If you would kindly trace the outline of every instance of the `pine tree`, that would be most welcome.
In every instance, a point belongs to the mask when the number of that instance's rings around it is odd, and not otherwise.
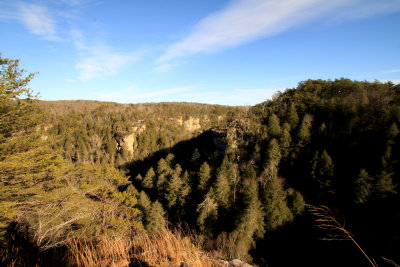
[[[147,219],[146,217],[149,213],[151,209],[151,202],[149,198],[145,192],[144,191],[140,191],[138,199],[138,206],[140,210],[141,210],[145,217],[145,224],[147,224],[146,219]]]
[[[117,150],[117,145],[118,145],[115,139],[109,136],[108,136],[105,142],[106,144],[106,153],[109,155],[111,159],[113,159]]]
[[[243,178],[251,179],[252,180],[256,180],[257,178],[257,174],[253,166],[250,165],[246,167],[244,171]]]
[[[144,179],[143,180],[141,184],[142,184],[142,188],[147,189],[152,189],[154,185],[155,173],[153,168],[151,167],[147,172]]]
[[[300,150],[308,144],[310,140],[310,136],[311,136],[309,128],[310,128],[310,125],[303,120],[299,128],[297,136],[298,140],[297,149]]]
[[[250,180],[246,180],[245,185],[243,198],[244,210],[240,213],[239,218],[236,229],[239,235],[239,239],[245,243],[249,248],[255,245],[254,243],[254,239],[259,239],[263,237],[265,232],[264,215],[262,204],[258,198],[258,192],[257,181],[248,179]]]
[[[198,190],[202,191],[204,192],[207,188],[208,183],[211,177],[210,172],[210,168],[206,161],[200,167],[198,174],[198,187],[197,185]]]
[[[197,220],[197,224],[200,230],[203,232],[210,234],[212,233],[214,226],[214,225],[217,221],[218,215],[218,205],[216,201],[215,201],[213,197],[214,193],[212,188],[211,188],[204,198],[204,200],[198,205],[196,210],[198,215]]]
[[[143,180],[143,178],[140,173],[135,177],[135,181],[140,182],[144,181]]]
[[[304,212],[305,208],[305,204],[306,204],[303,197],[300,192],[296,191],[291,195],[289,195],[288,200],[288,205],[292,213],[295,217],[300,215]]]
[[[315,152],[312,162],[311,173],[310,175],[313,180],[314,184],[316,185],[316,189],[319,195],[322,196],[326,194],[330,195],[335,193],[332,182],[334,175],[335,171],[333,161],[325,149],[320,155],[318,151]]]
[[[290,133],[290,125],[289,127],[287,123],[285,123],[282,128],[282,133],[279,140],[280,140],[280,146],[282,154],[282,157],[285,158],[289,155],[291,142],[292,141]]]
[[[236,205],[237,199],[238,187],[241,177],[240,177],[237,164],[229,164],[228,174],[228,178],[230,181],[231,192],[233,205]]]
[[[393,173],[388,173],[384,171],[383,170],[377,178],[376,189],[376,191],[377,195],[381,198],[385,198],[393,194],[397,194],[396,187],[397,187],[393,182],[393,178],[392,180]]]
[[[179,191],[178,198],[177,200],[179,208],[177,212],[179,216],[183,216],[184,215],[184,211],[186,208],[187,203],[187,199],[192,190],[192,189],[189,182],[189,175],[188,171],[185,171],[181,177],[181,187]]]
[[[168,183],[168,179],[169,175],[173,172],[170,166],[170,161],[165,159],[160,159],[157,165],[157,174],[156,187],[157,193],[159,197],[163,197],[165,195],[165,191]],[[171,156],[170,159],[171,161]]]
[[[288,222],[292,220],[293,216],[290,210],[286,201],[286,193],[283,188],[281,180],[276,176],[272,176],[268,181],[262,191],[263,200],[264,204],[265,215],[266,227],[267,230],[274,230]]]
[[[269,116],[268,121],[268,128],[269,134],[273,137],[277,138],[281,134],[281,130],[279,118],[273,113]]]
[[[267,162],[269,162],[265,165],[272,165],[276,167],[278,166],[281,158],[281,154],[280,147],[276,139],[271,139],[268,146],[267,155]]]
[[[221,207],[225,209],[229,209],[231,205],[231,200],[230,195],[231,191],[229,179],[229,166],[230,164],[227,157],[225,157],[222,164],[221,165],[218,169],[217,171],[217,175],[214,187],[215,189],[215,198],[219,205]]]
[[[298,124],[299,120],[299,118],[296,109],[295,104],[291,103],[289,109],[287,113],[287,121],[290,125],[292,129],[296,128]]]
[[[373,188],[373,184],[374,178],[370,176],[366,170],[367,169],[361,169],[357,178],[354,183],[355,201],[355,203],[360,204],[366,203],[372,193]]]
[[[137,189],[131,184],[130,183],[126,189],[126,192],[129,194],[134,196],[137,197],[139,196],[139,193]]]
[[[327,134],[327,128],[325,123],[323,122],[319,128],[318,130],[318,134],[323,137],[325,137]]]
[[[155,201],[151,206],[151,208],[146,219],[147,222],[146,229],[151,232],[161,232],[164,228],[165,230],[166,223],[165,216],[164,218],[165,212],[161,204],[157,201]]]
[[[33,72],[25,76],[26,71],[19,68],[19,60],[14,60],[6,58],[2,58],[0,53],[0,64],[1,68],[0,73],[0,142],[5,138],[10,137],[11,135],[21,131],[33,130],[33,127],[37,124],[40,113],[35,105],[33,105],[32,98],[35,98],[31,89],[27,87],[28,85],[35,75]],[[21,100],[21,98],[26,98],[25,100]]]
[[[274,176],[278,175],[278,166],[280,162],[281,158],[281,151],[278,143],[276,139],[271,139],[269,142],[268,147],[266,153],[266,161],[264,164],[264,171],[267,175],[267,177]]]
[[[175,158],[174,154],[170,153],[166,156],[165,162],[166,160],[167,164],[169,167],[174,165],[174,162]]]
[[[168,209],[169,208],[173,207],[176,203],[183,184],[182,180],[180,176],[182,170],[179,164],[177,164],[166,186],[165,198],[167,205]]]

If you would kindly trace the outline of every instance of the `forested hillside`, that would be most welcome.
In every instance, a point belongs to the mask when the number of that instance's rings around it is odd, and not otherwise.
[[[194,103],[169,103],[122,104],[93,101],[40,101],[39,105],[46,113],[46,122],[42,127],[48,135],[59,135],[62,139],[53,148],[60,148],[65,152],[64,157],[75,162],[110,163],[119,166],[125,163],[145,158],[158,150],[168,148],[180,141],[189,139],[214,126],[221,125],[228,119],[241,117],[247,112],[248,108],[198,104]]]
[[[0,171],[1,261],[6,265],[53,264],[96,266],[88,261],[88,249],[103,266],[137,264],[144,266],[177,266],[183,261],[194,266],[223,265],[217,259],[239,259],[262,266],[397,266],[400,261],[400,209],[399,178],[400,140],[400,86],[391,83],[363,82],[340,79],[334,81],[310,80],[299,83],[297,87],[275,94],[273,99],[252,107],[235,107],[187,103],[116,104],[93,101],[36,101],[27,86],[33,75],[26,76],[18,67],[18,61],[1,58],[1,120]],[[182,255],[196,255],[192,257],[181,258],[161,253],[161,248],[150,247],[162,239],[175,240],[170,246],[182,246]],[[188,237],[166,230],[166,225],[193,233],[193,244]],[[110,254],[101,254],[106,244],[115,244],[108,247]],[[150,257],[144,257],[146,251],[157,252]]]
[[[274,99],[253,107],[244,120],[231,121],[224,127],[213,129],[191,142],[176,146],[163,155],[135,165],[131,172],[134,186],[143,191],[139,197],[139,208],[146,212],[140,203],[148,197],[154,201],[160,201],[172,222],[185,222],[205,238],[211,249],[222,247],[226,257],[237,257],[258,262],[274,266],[284,266],[297,264],[302,261],[309,265],[322,266],[370,264],[352,242],[323,243],[316,240],[333,237],[338,240],[349,239],[344,232],[337,232],[332,228],[319,232],[317,219],[305,210],[305,203],[316,205],[326,205],[332,209],[342,224],[359,239],[374,259],[382,264],[387,263],[382,257],[398,261],[399,241],[399,211],[396,207],[399,203],[398,185],[399,181],[399,146],[398,125],[400,118],[399,105],[400,87],[390,83],[357,82],[343,79],[333,81],[311,80],[300,83],[297,88],[276,94]],[[217,145],[225,142],[223,150]],[[285,257],[289,254],[296,257]]]

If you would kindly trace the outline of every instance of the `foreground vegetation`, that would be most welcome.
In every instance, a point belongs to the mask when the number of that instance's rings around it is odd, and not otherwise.
[[[398,238],[400,211],[396,208],[400,200],[399,188],[400,176],[399,161],[400,86],[390,83],[360,82],[343,79],[333,81],[311,80],[302,82],[295,88],[277,93],[273,99],[252,107],[233,107],[187,103],[170,103],[125,105],[92,101],[36,101],[27,86],[34,74],[25,75],[18,67],[18,61],[2,58],[1,62],[0,173],[0,242],[2,264],[19,265],[125,266],[132,264],[147,266],[175,266],[186,263],[192,266],[215,266],[227,264],[216,259],[240,259],[260,265],[283,266],[306,264],[310,266],[364,265],[395,266],[399,261],[400,242]],[[344,243],[337,240],[351,240]]]

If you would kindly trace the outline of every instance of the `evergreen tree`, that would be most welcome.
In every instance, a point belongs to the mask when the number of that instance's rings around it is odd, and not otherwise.
[[[370,176],[366,170],[365,169],[361,169],[357,178],[354,183],[355,201],[355,203],[360,204],[367,202],[368,198],[371,196],[373,188],[373,184],[374,178]]]
[[[263,198],[265,214],[266,228],[268,230],[274,230],[288,222],[292,220],[293,216],[288,206],[286,199],[286,193],[283,188],[281,180],[276,176],[272,176],[268,181],[265,186],[262,190],[262,194]]]
[[[117,145],[118,145],[115,139],[109,136],[108,136],[105,142],[106,144],[106,153],[109,155],[111,159],[113,159],[117,150]]]
[[[231,205],[231,201],[230,196],[231,191],[229,180],[229,167],[227,167],[231,164],[229,163],[227,157],[225,157],[221,166],[220,167],[217,171],[217,175],[214,187],[215,189],[215,199],[218,203],[219,206],[225,209],[229,209]]]
[[[383,170],[377,178],[376,189],[376,191],[377,195],[381,198],[385,198],[393,194],[397,194],[396,187],[397,187],[393,182],[393,178],[392,180],[393,173],[388,173],[384,171]]]
[[[151,209],[151,202],[149,198],[145,192],[144,191],[140,191],[138,199],[138,207],[142,212],[144,215],[144,222],[146,226],[148,222],[147,221],[148,218],[147,217]]]
[[[281,130],[279,118],[273,113],[269,116],[268,121],[268,128],[269,134],[273,137],[277,138],[281,134]]]
[[[208,183],[211,177],[210,172],[210,168],[206,161],[200,167],[198,174],[198,187],[197,185],[198,190],[202,191],[204,192],[207,188]]]
[[[294,103],[291,103],[287,113],[287,121],[290,125],[292,129],[296,128],[298,124],[299,120],[298,114],[297,113],[296,108]]]
[[[157,192],[159,197],[163,197],[165,195],[165,191],[168,183],[168,177],[172,172],[169,161],[168,161],[165,159],[160,159],[157,165],[157,175],[156,186]]]
[[[303,197],[300,192],[296,191],[293,194],[288,196],[288,205],[292,213],[295,217],[300,215],[304,212],[306,203],[305,202]]]
[[[143,178],[140,173],[135,177],[135,181],[142,182],[143,180]]]
[[[166,188],[165,197],[167,205],[168,209],[169,208],[173,207],[176,203],[178,199],[178,196],[181,190],[182,185],[183,183],[180,176],[182,170],[179,164],[177,164],[175,169],[171,175],[170,179],[167,184]]]
[[[134,196],[137,197],[139,196],[139,193],[137,189],[131,184],[130,183],[126,189],[126,192],[129,194]]]
[[[26,71],[19,68],[19,60],[14,60],[6,58],[2,58],[0,53],[0,65],[1,67],[0,74],[0,141],[3,142],[3,139],[9,137],[13,134],[23,131],[32,130],[34,125],[38,122],[38,111],[31,99],[35,97],[32,91],[27,86],[36,74],[32,73],[25,76]],[[21,98],[26,98],[26,100],[21,100]]]
[[[174,165],[174,162],[175,158],[174,154],[170,153],[166,156],[165,162],[166,161],[168,167],[169,165],[169,167]]]
[[[265,165],[272,165],[276,167],[278,166],[282,155],[281,154],[280,147],[276,139],[271,139],[268,146],[267,155],[267,164]]]
[[[332,179],[334,176],[335,171],[333,162],[326,150],[322,150],[324,151],[320,154],[316,151],[312,160],[311,177],[316,187],[317,193],[321,196],[325,194],[333,194],[335,193],[332,182]]]
[[[181,185],[178,196],[177,200],[179,208],[177,212],[179,216],[183,216],[184,215],[184,211],[187,207],[186,208],[187,203],[187,199],[192,190],[192,189],[189,183],[189,174],[186,170],[181,177]]]
[[[228,174],[228,178],[230,181],[232,200],[233,204],[236,205],[237,199],[238,187],[241,177],[240,177],[237,164],[229,164]]]
[[[297,143],[298,150],[300,150],[304,147],[310,142],[310,138],[311,136],[309,128],[310,128],[310,125],[303,120],[301,124],[300,125],[297,136],[298,138],[298,145]]]
[[[263,237],[265,232],[264,218],[264,214],[262,204],[258,198],[258,190],[257,181],[248,179],[250,180],[246,180],[245,185],[243,198],[244,210],[240,213],[236,228],[239,235],[239,239],[245,243],[249,248],[255,246],[254,239],[259,239]]]
[[[255,180],[257,179],[257,174],[253,166],[250,165],[246,167],[244,171],[243,177],[248,179]]]
[[[290,129],[287,123],[286,122],[282,128],[282,133],[279,140],[280,140],[280,145],[282,157],[285,158],[289,155],[291,142],[292,141],[291,136],[289,131]]]
[[[152,189],[154,185],[154,181],[155,177],[156,176],[153,168],[151,167],[147,172],[144,179],[143,180],[141,184],[142,184],[142,188],[147,189]]]
[[[164,218],[165,212],[161,204],[157,201],[156,200],[153,204],[152,202],[151,208],[146,219],[147,222],[146,229],[151,232],[161,232],[164,228],[165,230],[166,223],[165,216]]]
[[[333,177],[334,173],[334,165],[332,160],[326,150],[323,150],[320,160],[320,166],[319,171],[318,171],[320,176]]]
[[[266,156],[266,161],[264,164],[264,171],[267,175],[267,177],[276,176],[278,173],[278,167],[281,157],[281,153],[279,145],[276,139],[271,139],[268,146]]]
[[[215,201],[213,197],[214,193],[212,188],[211,188],[204,198],[204,200],[198,205],[196,210],[198,215],[197,220],[197,224],[200,230],[205,233],[211,234],[214,228],[215,223],[217,222],[218,216],[218,205],[216,201]]]
[[[327,134],[327,128],[325,123],[323,122],[319,128],[318,130],[318,134],[323,137],[325,137]]]

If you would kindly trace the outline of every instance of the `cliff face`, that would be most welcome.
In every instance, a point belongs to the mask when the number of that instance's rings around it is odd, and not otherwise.
[[[193,132],[201,128],[200,122],[200,118],[189,117],[189,119],[185,121],[184,122],[184,126],[187,131],[192,132]]]
[[[124,147],[126,149],[132,154],[137,146],[137,136],[144,132],[146,129],[146,125],[144,121],[140,120],[131,128],[130,134],[123,137],[120,143],[120,147]]]
[[[170,121],[178,126],[183,126],[187,131],[192,132],[201,129],[201,121],[204,121],[205,123],[209,122],[208,118],[206,117],[205,117],[201,119],[198,117],[193,117],[191,116],[186,120],[183,119],[182,116],[180,116],[176,118],[170,118]]]
[[[131,153],[133,153],[137,147],[138,143],[138,136],[147,130],[146,123],[142,120],[137,121],[131,128],[128,135],[125,135],[121,140],[118,146],[118,149],[121,149],[122,147]],[[183,130],[191,134],[197,131],[202,129],[201,123],[203,119],[196,117],[190,117],[186,120],[183,120],[182,116],[176,118],[171,118],[170,121],[174,124],[180,127],[183,127]],[[208,118],[204,118],[205,123],[209,122]]]

